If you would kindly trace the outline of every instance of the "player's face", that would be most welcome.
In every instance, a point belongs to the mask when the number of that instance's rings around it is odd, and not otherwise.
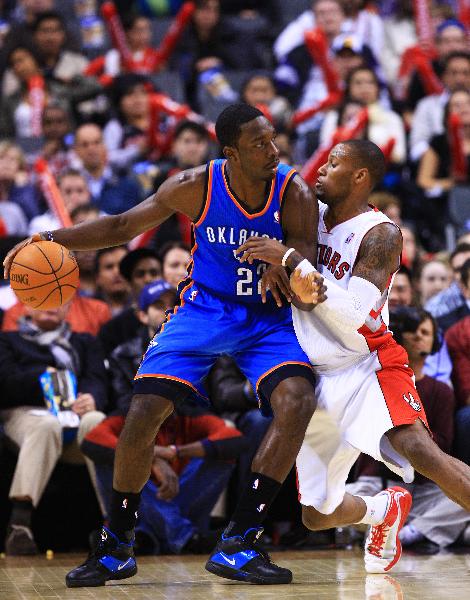
[[[314,188],[318,199],[329,205],[335,204],[345,199],[352,192],[352,183],[354,171],[345,146],[340,144],[333,148],[326,163],[319,169],[317,181]]]
[[[272,179],[275,174],[279,161],[279,150],[275,142],[276,134],[275,129],[265,117],[259,117],[247,123],[242,126],[237,148],[234,151],[230,149],[230,158],[239,162],[243,173],[252,179],[258,179],[268,181]]]

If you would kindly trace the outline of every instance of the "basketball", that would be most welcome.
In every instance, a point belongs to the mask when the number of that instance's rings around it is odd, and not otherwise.
[[[79,269],[75,258],[69,250],[60,244],[49,241],[40,241],[31,243],[20,250],[15,256],[10,268],[10,286],[20,301],[31,308],[44,310],[56,308],[68,302],[73,296],[79,284]]]

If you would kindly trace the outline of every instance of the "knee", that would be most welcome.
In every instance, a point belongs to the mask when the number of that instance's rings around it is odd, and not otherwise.
[[[302,509],[302,521],[305,527],[310,530],[313,531],[328,529],[330,528],[330,516],[321,513],[316,510],[312,507],[308,507],[304,506]]]
[[[173,411],[174,407],[173,403],[165,398],[149,394],[138,394],[133,396],[126,420],[133,423],[134,427],[137,426],[143,429],[153,429],[158,428]]]
[[[49,415],[45,415],[37,418],[37,422],[34,427],[31,431],[30,434],[36,437],[45,438],[58,439],[62,440],[62,427],[59,421],[55,416]]]
[[[281,400],[274,409],[274,419],[290,425],[295,429],[301,429],[305,431],[314,413],[316,406],[316,401],[312,388],[305,390],[290,390],[282,396]]]
[[[439,451],[438,447],[424,430],[420,431],[413,431],[404,429],[393,439],[392,444],[397,451],[404,456],[417,471],[422,472],[423,469],[427,469],[433,462],[433,457],[436,451]]]

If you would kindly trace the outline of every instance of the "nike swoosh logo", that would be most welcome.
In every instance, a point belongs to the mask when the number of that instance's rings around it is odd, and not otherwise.
[[[130,558],[126,560],[126,562],[118,566],[117,570],[119,571],[123,569],[131,560],[131,558]]]
[[[223,559],[227,561],[227,562],[233,566],[234,566],[236,562],[235,559],[230,559],[222,553],[220,553]]]

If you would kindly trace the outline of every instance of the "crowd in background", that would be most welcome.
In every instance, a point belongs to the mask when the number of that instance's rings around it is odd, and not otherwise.
[[[0,2],[0,245],[3,255],[18,240],[37,231],[52,230],[65,224],[49,182],[52,178],[70,224],[125,211],[156,191],[169,176],[222,155],[213,135],[213,123],[223,107],[240,100],[258,107],[274,123],[282,161],[294,165],[310,184],[333,144],[352,137],[369,139],[381,147],[387,159],[387,174],[369,200],[401,227],[404,242],[403,257],[390,294],[391,323],[407,351],[437,444],[470,464],[470,26],[462,1],[428,2],[427,30],[412,9],[425,2],[340,0],[196,0],[170,52],[161,51],[171,23],[180,19],[187,5],[182,2],[115,2],[124,33],[125,48],[115,47],[98,0],[4,0]],[[177,283],[184,278],[190,257],[191,223],[179,214],[169,220],[126,246],[75,254],[80,268],[80,289],[70,304],[56,311],[33,311],[18,303],[7,283],[0,287],[0,419],[5,437],[17,450],[17,463],[9,494],[12,509],[5,543],[7,554],[31,554],[37,551],[31,520],[57,462],[86,462],[102,514],[106,521],[115,446],[129,406],[133,375],[147,346],[177,301]],[[136,541],[140,552],[208,552],[214,542],[209,517],[228,484],[234,498],[270,420],[259,413],[254,391],[229,357],[222,357],[207,376],[207,389],[213,405],[179,407],[157,436],[152,476],[144,490]],[[405,545],[427,544],[436,548],[469,541],[467,516],[439,496],[429,482],[416,481],[414,494],[423,498],[402,537]],[[294,495],[275,511],[282,527],[271,531],[273,539],[299,545],[313,540],[294,518]],[[377,490],[390,475],[362,458],[355,470],[353,486]],[[52,385],[59,405],[55,413],[44,399]]]

